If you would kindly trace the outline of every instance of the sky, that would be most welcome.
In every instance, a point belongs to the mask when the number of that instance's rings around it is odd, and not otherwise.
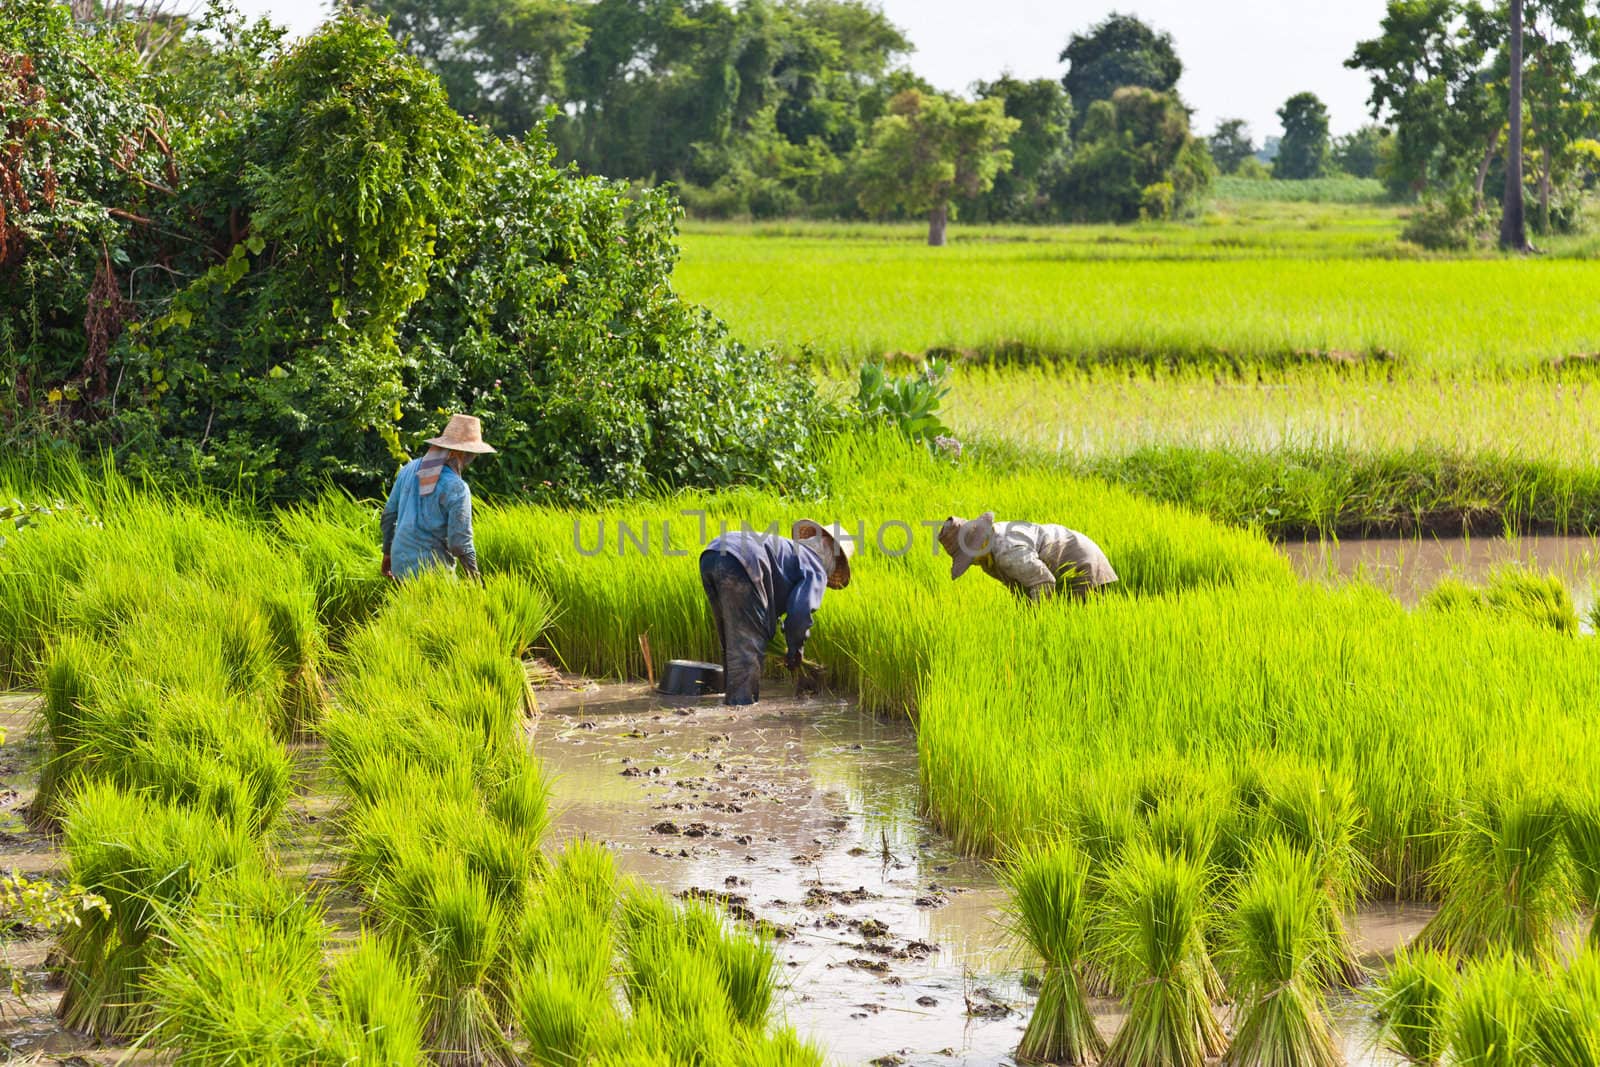
[[[1069,36],[1117,10],[1135,15],[1172,34],[1185,69],[1178,89],[1195,114],[1194,129],[1208,134],[1219,118],[1246,118],[1257,142],[1280,131],[1276,110],[1294,92],[1314,91],[1329,108],[1332,133],[1347,132],[1369,120],[1366,104],[1368,85],[1365,75],[1342,67],[1358,40],[1376,35],[1385,0],[1125,0],[1115,3],[1051,0],[879,0],[887,16],[906,31],[916,48],[910,66],[940,89],[964,92],[976,81],[1007,71],[1020,78],[1059,77],[1064,70],[1057,57]],[[268,15],[298,34],[309,30],[326,16],[324,0],[237,0],[243,11]]]

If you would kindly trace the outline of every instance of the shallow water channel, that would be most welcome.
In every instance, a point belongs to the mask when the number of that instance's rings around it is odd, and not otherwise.
[[[1385,538],[1285,542],[1279,546],[1299,575],[1307,579],[1330,581],[1365,579],[1388,591],[1407,606],[1413,606],[1444,578],[1455,577],[1480,585],[1491,571],[1506,564],[1518,564],[1540,573],[1549,572],[1559,577],[1571,594],[1582,618],[1596,602],[1596,578],[1600,571],[1600,540],[1588,537],[1543,535],[1513,537]]]
[[[1008,1064],[1033,1005],[1022,975],[1037,962],[1013,948],[1005,927],[1004,894],[985,864],[961,857],[919,812],[915,739],[907,723],[880,721],[839,700],[777,695],[752,708],[728,709],[713,701],[667,700],[638,685],[573,684],[541,690],[535,748],[554,777],[558,840],[584,835],[612,846],[623,871],[672,894],[708,894],[724,902],[736,916],[772,929],[788,983],[782,1003],[788,1020],[841,1064]],[[1426,912],[1391,906],[1369,909],[1353,925],[1357,942],[1374,957],[1387,954],[1417,930]],[[1370,1024],[1360,1006],[1349,1000],[1333,1005],[1350,1064],[1397,1063],[1371,1052]],[[1122,1021],[1115,1000],[1094,1004],[1107,1037]]]

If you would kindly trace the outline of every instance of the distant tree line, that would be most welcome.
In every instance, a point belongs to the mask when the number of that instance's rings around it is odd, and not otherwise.
[[[587,172],[649,184],[674,183],[689,210],[708,216],[924,217],[936,241],[951,214],[982,220],[1125,220],[1182,215],[1196,210],[1216,171],[1207,144],[1191,133],[1189,111],[1176,91],[1183,67],[1169,36],[1130,16],[1115,14],[1069,40],[1059,56],[1066,67],[1060,80],[1000,77],[975,85],[970,100],[939,92],[905,66],[912,45],[879,9],[860,0],[541,0],[366,0],[400,42],[439,75],[455,108],[504,135],[524,135],[541,125],[560,154]]]

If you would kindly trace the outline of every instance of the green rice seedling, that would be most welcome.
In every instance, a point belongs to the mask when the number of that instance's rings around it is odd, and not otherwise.
[[[1524,961],[1509,953],[1477,960],[1465,969],[1448,1012],[1448,1025],[1450,1062],[1461,1067],[1524,1067],[1533,1060],[1534,1022],[1536,1011],[1536,994]]]
[[[745,1036],[738,1055],[738,1062],[753,1067],[822,1067],[825,1061],[822,1051],[813,1043],[803,1040],[791,1028],[782,1027],[764,1032],[753,1032]]]
[[[1566,843],[1580,902],[1592,915],[1587,939],[1591,948],[1600,952],[1600,791],[1592,783],[1568,792],[1563,802],[1563,812]]]
[[[42,738],[45,751],[36,796],[29,808],[29,821],[40,826],[51,825],[59,813],[60,806],[72,788],[87,735],[84,727],[102,682],[111,672],[111,658],[107,649],[98,642],[69,633],[58,638],[49,649],[40,668],[39,682],[43,693]]]
[[[1542,994],[1533,1025],[1533,1044],[1539,1062],[1548,1067],[1594,1067],[1600,1063],[1600,955],[1591,947],[1578,953]]]
[[[1562,860],[1563,813],[1556,799],[1532,787],[1491,785],[1463,811],[1453,832],[1449,850],[1435,877],[1444,902],[1419,936],[1423,944],[1466,956],[1508,951],[1532,963],[1549,963],[1557,957],[1559,925],[1571,915],[1573,899]]]
[[[1448,1044],[1448,1012],[1457,981],[1455,965],[1442,953],[1422,948],[1406,948],[1399,952],[1375,988],[1372,1001],[1379,1024],[1379,1035],[1383,1047],[1418,1067],[1435,1067],[1443,1060]]]
[[[1495,568],[1488,576],[1485,587],[1479,589],[1457,579],[1443,579],[1422,602],[1422,608],[1444,612],[1485,611],[1547,627],[1563,633],[1577,634],[1579,625],[1578,615],[1570,593],[1559,577],[1553,574],[1534,574],[1514,563]]]
[[[669,1014],[690,1010],[665,991],[674,968],[683,966],[698,974],[702,963],[716,979],[721,995],[715,999],[732,1024],[757,1029],[766,1023],[777,987],[776,960],[768,942],[728,928],[726,918],[703,901],[688,901],[676,906],[653,891],[637,890],[624,899],[623,912],[628,969],[625,975],[631,1003],[664,1001],[676,1005]],[[692,966],[678,959],[685,952],[699,961]]]
[[[148,976],[148,989],[154,1004],[154,1028],[159,1046],[180,1053],[181,1063],[220,1066],[243,1062],[302,1062],[306,1045],[319,1041],[323,947],[328,932],[320,907],[261,869],[222,876],[204,888],[181,920],[170,925],[165,936],[169,950]]]
[[[345,637],[376,614],[389,592],[391,583],[379,573],[380,560],[377,511],[371,504],[359,502],[349,497],[329,494],[309,505],[279,511],[273,516],[280,532],[299,557],[315,601],[317,615],[333,644],[341,644]]]
[[[530,757],[523,756],[512,760],[505,776],[492,787],[487,803],[488,812],[493,818],[527,848],[537,853],[550,826],[549,783],[540,765]]]
[[[108,914],[90,914],[81,925],[64,931],[59,943],[65,989],[57,1012],[67,1026],[107,1039],[130,1036],[145,1026],[150,1004],[142,985],[147,969],[164,954],[163,926],[179,921],[195,893],[215,878],[259,861],[254,843],[244,829],[194,811],[128,792],[106,782],[90,782],[79,787],[65,806],[64,841],[72,880],[107,900]]]
[[[344,1062],[381,1067],[417,1067],[425,1062],[422,981],[388,942],[366,933],[335,962],[329,980],[325,1044]]]
[[[565,855],[529,903],[514,941],[511,983],[517,1016],[535,1063],[558,1065],[585,1062],[605,1048],[618,1017],[610,986],[614,952],[614,902],[608,899],[599,904],[591,899],[588,887]]]
[[[500,637],[502,650],[509,659],[520,660],[546,631],[554,615],[554,606],[549,597],[535,582],[531,575],[516,571],[489,575],[483,585],[484,606]]]
[[[1343,1063],[1316,986],[1318,970],[1332,948],[1327,899],[1317,862],[1303,852],[1277,841],[1262,845],[1234,897],[1225,952],[1233,984],[1241,999],[1241,1020],[1223,1062],[1231,1067],[1337,1067]]]
[[[1158,851],[1145,846],[1131,846],[1109,877],[1105,903],[1103,952],[1125,996],[1129,1014],[1101,1062],[1109,1067],[1197,1067],[1226,1048],[1225,1036],[1213,1013],[1205,987],[1204,909],[1209,887],[1205,869],[1192,858]]]
[[[405,910],[400,922],[427,962],[426,999],[429,1009],[425,1038],[436,1062],[451,1067],[475,1067],[515,1063],[491,997],[492,972],[501,955],[504,921],[487,886],[451,854],[433,851],[420,870],[402,870],[394,878],[403,888],[413,878],[412,888],[405,888],[397,906]]]
[[[1081,1064],[1094,1062],[1106,1052],[1106,1045],[1095,1026],[1078,970],[1085,957],[1090,905],[1087,893],[1089,862],[1077,848],[1064,840],[1020,850],[1005,866],[1005,875],[1011,898],[1013,930],[1033,949],[1043,963],[1038,999],[1015,1056],[1022,1062]]]
[[[282,699],[283,709],[283,729],[285,739],[303,737],[321,712],[325,697],[322,676],[322,663],[325,653],[325,639],[314,601],[309,591],[300,586],[264,595],[258,605],[271,634],[278,665],[286,677]]]
[[[1329,952],[1318,955],[1317,963],[1326,968],[1326,977],[1353,987],[1365,979],[1365,974],[1342,917],[1353,911],[1373,873],[1360,848],[1364,816],[1350,786],[1341,776],[1307,768],[1293,769],[1284,766],[1271,780],[1266,796],[1264,832],[1279,838],[1317,863],[1319,885],[1328,906],[1321,912],[1330,928]]]

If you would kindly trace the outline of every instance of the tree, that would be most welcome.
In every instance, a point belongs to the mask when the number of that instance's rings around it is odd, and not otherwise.
[[[1509,29],[1508,141],[1499,243],[1503,250],[1528,251],[1524,214],[1522,166],[1523,138],[1523,0],[1510,0]]]
[[[927,215],[929,222],[928,244],[943,246],[952,197],[975,196],[991,188],[997,174],[1012,163],[1012,153],[1006,145],[1022,123],[1004,114],[1003,101],[996,98],[971,102],[909,90],[894,97],[886,114],[875,123],[860,162],[860,205],[871,214],[882,215],[897,210]]]
[[[977,99],[1001,99],[1005,114],[1021,123],[1009,143],[1013,158],[1010,167],[998,173],[992,191],[972,203],[973,208],[984,218],[1036,218],[1049,207],[1048,190],[1063,170],[1070,152],[1071,103],[1061,85],[1054,79],[1020,80],[1004,74],[999,79],[975,86]]]
[[[1216,173],[1205,144],[1190,134],[1187,111],[1174,95],[1132,86],[1119,89],[1110,100],[1095,102],[1085,120],[1071,165],[1055,194],[1064,215],[1086,221],[1130,221],[1140,218],[1165,218],[1190,212],[1198,205]]]
[[[1091,104],[1100,100],[1109,100],[1117,89],[1128,86],[1140,86],[1162,93],[1173,92],[1183,70],[1170,33],[1155,30],[1135,16],[1113,13],[1085,33],[1073,35],[1058,57],[1069,66],[1061,82],[1070,96],[1077,122],[1083,121]]]
[[[1307,179],[1323,177],[1327,174],[1329,163],[1328,112],[1316,94],[1303,92],[1290,97],[1277,112],[1284,130],[1274,169],[1274,176],[1283,179]]]
[[[1248,125],[1243,119],[1224,119],[1219,122],[1214,132],[1208,139],[1208,146],[1213,160],[1221,174],[1234,174],[1245,159],[1254,156],[1257,150],[1251,137]]]
[[[1348,134],[1333,138],[1331,155],[1332,162],[1339,171],[1357,178],[1376,178],[1379,165],[1388,153],[1392,152],[1392,136],[1388,130],[1376,124],[1369,123]]]

